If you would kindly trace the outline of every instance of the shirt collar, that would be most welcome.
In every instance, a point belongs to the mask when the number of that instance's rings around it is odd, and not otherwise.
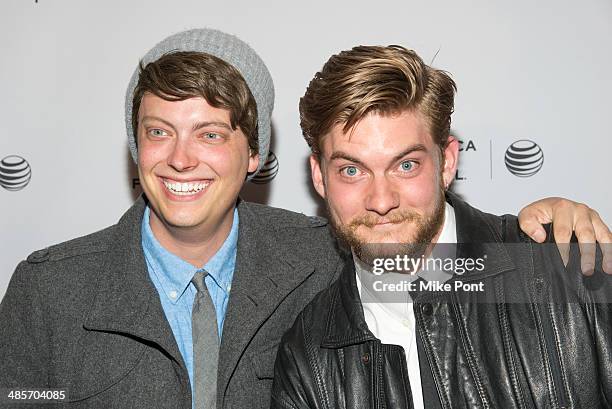
[[[455,244],[457,243],[456,220],[455,213],[452,205],[445,201],[445,216],[442,230],[440,235],[436,243],[450,243]]]
[[[148,205],[145,209],[141,225],[142,245],[147,262],[159,281],[165,295],[171,302],[176,303],[185,292],[196,272],[202,269],[202,267],[196,267],[165,249],[158,241],[154,235],[149,224],[150,209]],[[239,218],[237,209],[235,207],[231,230],[223,244],[219,249],[203,267],[218,286],[225,292],[229,294],[234,271],[237,248]]]
[[[214,280],[219,287],[227,293],[231,290],[231,284],[235,267],[235,263],[237,251],[239,218],[237,208],[234,209],[232,228],[228,236],[222,246],[205,265],[204,268]]]

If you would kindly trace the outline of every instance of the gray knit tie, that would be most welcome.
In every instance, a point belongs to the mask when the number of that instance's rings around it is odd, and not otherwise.
[[[193,361],[195,409],[215,409],[217,392],[217,374],[219,350],[219,339],[216,315],[216,311],[204,280],[208,272],[200,269],[194,276],[192,281],[198,291],[194,301],[192,315]]]

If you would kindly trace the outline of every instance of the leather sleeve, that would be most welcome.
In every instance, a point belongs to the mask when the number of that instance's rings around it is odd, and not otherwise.
[[[281,341],[276,358],[274,372],[274,380],[272,390],[271,409],[296,409],[317,408],[321,407],[316,401],[316,388],[310,368],[306,352],[308,347],[303,330],[302,314],[300,314],[292,328],[286,332]]]
[[[599,376],[602,394],[601,398],[606,407],[612,407],[612,276],[605,274],[602,270],[602,255],[600,251],[596,252],[595,274],[591,278],[584,278],[584,282],[592,281],[591,285],[585,285],[589,301],[587,304],[587,314],[589,318],[594,341],[594,347],[597,357]]]
[[[583,276],[580,266],[580,248],[574,234],[570,248],[570,260],[563,274],[580,278],[576,282],[576,291],[583,303],[589,323],[593,341],[593,349],[596,355],[596,362],[601,393],[600,400],[607,407],[612,407],[612,276],[604,273],[602,267],[603,255],[600,246],[605,246],[611,244],[600,244],[596,246],[595,271],[592,276]],[[565,281],[562,277],[559,281]]]
[[[612,407],[612,334],[611,330],[612,320],[612,304],[608,303],[606,304],[595,304],[594,321],[596,349],[599,363],[599,373],[603,397],[607,407]]]
[[[36,275],[29,262],[23,261],[18,266],[10,281],[7,291],[0,305],[0,388],[47,387],[47,362],[48,354],[45,349],[46,331],[43,316],[44,312],[41,303],[41,297],[37,290]]]
[[[547,235],[545,246],[535,244],[536,258],[545,261],[540,270],[548,270],[549,274],[547,281],[552,283],[553,294],[552,303],[570,303],[570,308],[560,309],[566,313],[575,312],[579,316],[565,315],[560,316],[564,321],[565,327],[572,328],[571,334],[584,334],[583,338],[570,340],[572,347],[584,357],[584,361],[578,364],[590,366],[582,370],[597,372],[595,378],[599,385],[588,385],[590,389],[600,392],[591,394],[591,398],[605,407],[612,407],[612,276],[605,274],[602,270],[602,250],[600,246],[610,246],[611,244],[598,244],[595,248],[595,274],[590,277],[583,275],[580,265],[581,254],[576,235],[572,236],[570,246],[570,256],[568,264],[564,267],[554,239],[554,232],[551,224],[544,225]],[[520,235],[524,242],[532,242],[515,227],[516,223],[508,224],[508,228],[515,228],[512,233]],[[577,383],[571,387],[579,388],[581,384]],[[581,346],[586,342],[593,344]],[[577,324],[581,327],[574,328]]]

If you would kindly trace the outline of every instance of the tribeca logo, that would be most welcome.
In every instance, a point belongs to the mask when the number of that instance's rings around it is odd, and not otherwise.
[[[10,155],[0,160],[0,186],[10,191],[19,191],[26,187],[30,181],[32,172],[29,163],[22,157],[15,155]]]
[[[271,151],[270,151],[266,162],[258,174],[251,179],[251,182],[257,184],[266,184],[272,181],[276,176],[279,170],[279,163],[277,158],[275,154]]]
[[[505,155],[505,165],[510,172],[516,176],[521,177],[529,177],[534,175],[542,168],[544,161],[544,155],[542,149],[534,141],[523,139],[512,143],[507,149]]]
[[[459,137],[455,131],[450,135],[456,138],[459,144],[459,152],[468,152],[472,151],[476,152],[477,150],[475,143],[471,139],[466,141]],[[463,173],[460,168],[458,168],[455,175],[455,180],[459,181],[463,181],[467,179],[467,178]]]

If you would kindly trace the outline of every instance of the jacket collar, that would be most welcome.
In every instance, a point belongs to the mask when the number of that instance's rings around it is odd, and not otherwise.
[[[485,269],[481,272],[473,272],[464,274],[460,279],[465,282],[483,279],[514,269],[514,265],[511,260],[508,252],[503,245],[504,219],[482,212],[470,206],[457,195],[447,191],[445,199],[452,205],[455,212],[457,233],[457,257],[476,258],[486,255]],[[356,281],[354,262],[351,254],[347,252],[345,266],[340,278],[330,287],[330,296],[331,302],[325,332],[321,346],[327,348],[338,348],[377,339],[367,327]],[[456,276],[449,281],[457,280]],[[415,302],[420,302],[418,296]]]
[[[290,233],[277,230],[284,228],[270,211],[259,205],[239,201],[238,208],[240,220],[237,256],[231,293],[228,304],[219,359],[224,364],[219,366],[218,389],[220,396],[224,396],[231,376],[254,334],[288,295],[314,272],[314,261],[301,259],[296,256],[294,248],[284,242],[281,237]],[[310,229],[312,225],[302,226]],[[286,228],[300,227],[291,225]]]
[[[84,327],[90,330],[121,333],[143,339],[157,344],[170,354],[173,359],[185,367],[183,360],[169,324],[166,319],[157,291],[149,278],[141,242],[141,225],[146,202],[142,194],[114,227],[113,235],[109,244],[106,261],[97,274],[97,284],[98,291],[84,322]]]
[[[149,276],[142,248],[141,235],[141,227],[146,201],[142,194],[114,227],[113,235],[109,244],[106,261],[97,274],[97,284],[98,291],[91,308],[85,319],[84,327],[90,330],[122,333],[156,343],[169,353],[174,360],[185,366],[169,324],[165,317],[159,296]]]
[[[331,287],[330,307],[325,328],[325,334],[322,340],[321,346],[325,348],[339,348],[368,341],[377,339],[369,329],[366,323],[362,305],[357,286],[356,279],[354,261],[351,254],[347,254],[344,268],[339,279]]]
[[[486,257],[485,268],[482,272],[474,271],[468,272],[459,277],[455,276],[455,281],[458,277],[464,282],[480,280],[511,270],[515,268],[505,244],[504,239],[506,232],[506,218],[483,212],[469,205],[456,194],[452,192],[446,192],[446,199],[453,207],[455,211],[457,234],[457,257],[476,259],[480,257]]]

